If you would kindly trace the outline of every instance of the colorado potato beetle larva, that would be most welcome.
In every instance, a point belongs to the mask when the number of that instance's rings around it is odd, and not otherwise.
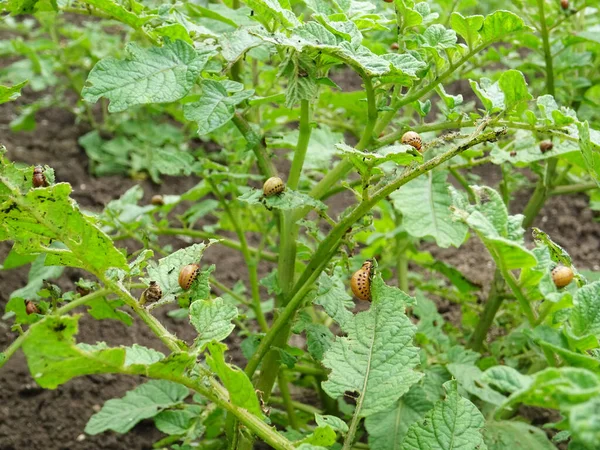
[[[162,297],[162,291],[160,285],[155,281],[150,281],[149,287],[146,289],[145,293],[145,297],[147,301],[154,302],[159,301]]]
[[[39,310],[34,302],[28,300],[26,301],[25,302],[25,307],[27,315],[35,314],[39,313]]]
[[[372,301],[370,285],[371,281],[373,264],[371,260],[368,260],[363,263],[362,267],[353,274],[351,278],[351,289],[354,295],[360,300],[367,301]]]
[[[197,277],[200,271],[200,266],[197,264],[190,264],[181,268],[179,275],[178,282],[180,286],[183,290],[188,290],[191,286],[194,281]]]
[[[545,153],[553,149],[553,144],[551,141],[547,140],[544,141],[541,141],[539,144],[539,148],[542,153]]]
[[[557,288],[562,288],[570,284],[574,277],[574,274],[572,269],[566,266],[562,265],[558,265],[553,269],[551,273],[552,279],[554,283]]]
[[[279,194],[285,190],[285,185],[281,178],[277,177],[271,177],[264,182],[263,189],[263,193],[265,197],[269,197],[274,195]]]
[[[34,166],[33,174],[32,183],[35,188],[48,186],[48,185],[47,181],[43,172],[43,168],[40,166],[36,166],[35,168]]]
[[[569,0],[561,0],[560,4],[562,9],[565,10],[569,9]]]
[[[401,139],[402,144],[410,145],[416,149],[420,152],[422,148],[422,140],[419,134],[413,131],[409,131],[405,133],[404,134]]]
[[[153,205],[160,206],[164,205],[164,199],[162,195],[154,195],[151,199],[151,204]]]

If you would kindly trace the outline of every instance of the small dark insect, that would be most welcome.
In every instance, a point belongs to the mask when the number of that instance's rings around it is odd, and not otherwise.
[[[194,281],[197,277],[200,271],[200,266],[197,264],[190,264],[183,267],[180,271],[178,279],[178,283],[183,290],[188,290],[191,286]]]
[[[40,313],[39,312],[39,310],[34,302],[27,300],[25,302],[25,306],[27,315],[36,314]]]
[[[90,290],[82,287],[80,286],[76,286],[76,291],[79,295],[84,296],[89,294],[90,292]]]
[[[569,0],[561,0],[560,4],[562,9],[564,10],[568,10],[570,5],[569,4]]]
[[[558,265],[553,269],[551,273],[552,279],[554,283],[557,288],[562,288],[570,284],[574,277],[574,274],[572,269],[566,266],[562,265]]]
[[[539,148],[542,153],[545,153],[553,149],[553,144],[551,141],[547,140],[544,141],[541,141],[539,144]]]
[[[164,201],[163,196],[161,195],[154,195],[151,199],[151,203],[152,205],[161,206],[165,204]]]
[[[268,197],[279,194],[285,190],[285,185],[282,179],[278,177],[271,177],[264,182],[263,189],[263,193],[265,197]]]
[[[155,302],[162,298],[162,291],[160,285],[155,281],[150,281],[150,286],[146,289],[145,294],[145,298],[148,300],[146,301]]]
[[[371,295],[370,283],[371,281],[373,264],[371,260],[366,260],[363,264],[361,268],[352,275],[351,280],[351,289],[354,295],[360,300],[367,301],[371,301],[372,298]]]
[[[509,153],[511,157],[515,157],[517,154],[517,152],[516,151],[512,151]]]
[[[32,183],[35,188],[48,186],[48,185],[47,181],[43,172],[43,168],[40,166],[36,166],[35,168],[34,166],[33,174]]]
[[[422,148],[422,140],[419,134],[413,131],[409,131],[405,133],[404,134],[401,139],[402,144],[409,145],[413,147],[420,152]]]

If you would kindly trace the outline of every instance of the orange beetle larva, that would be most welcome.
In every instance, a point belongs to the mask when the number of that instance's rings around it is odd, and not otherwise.
[[[196,278],[200,270],[200,266],[197,264],[190,264],[183,267],[180,271],[179,275],[178,282],[180,286],[183,290],[188,290]]]
[[[563,265],[558,265],[553,269],[551,273],[552,279],[554,283],[557,288],[562,288],[570,284],[574,277],[574,274],[571,268],[567,267]]]
[[[367,301],[371,301],[371,294],[370,285],[372,273],[373,264],[371,260],[366,260],[363,264],[361,268],[352,275],[350,285],[351,283],[351,289],[354,295],[360,300]]]
[[[265,197],[269,197],[280,193],[285,190],[285,185],[281,178],[277,177],[271,177],[264,182],[263,189],[263,193]]]
[[[419,134],[413,131],[409,131],[405,133],[404,134],[401,139],[402,144],[410,145],[419,151],[421,151],[422,145],[422,140]]]

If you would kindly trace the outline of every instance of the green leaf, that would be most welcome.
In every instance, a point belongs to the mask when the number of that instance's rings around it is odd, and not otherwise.
[[[145,15],[142,12],[144,6],[136,1],[134,0],[129,0],[126,6],[116,1],[110,0],[86,0],[85,3],[112,17],[120,22],[125,24],[135,29],[139,29],[148,22],[156,18],[158,16],[149,14]]]
[[[101,433],[110,430],[120,433],[126,433],[142,420],[153,417],[163,410],[180,404],[189,394],[189,390],[185,386],[165,380],[152,380],[130,391],[122,398],[109,400],[105,403],[100,411],[92,416],[85,427],[85,432],[92,435]]]
[[[200,136],[205,135],[219,128],[229,122],[234,115],[236,105],[249,98],[254,94],[254,90],[243,90],[243,86],[238,83],[232,83],[225,84],[221,82],[210,80],[203,80],[202,85],[202,92],[198,102],[187,104],[184,107],[184,115],[187,120],[195,121],[198,125],[198,132]],[[230,97],[229,93],[234,93]],[[234,90],[231,89],[235,86]]]
[[[322,427],[327,426],[331,427],[334,430],[344,433],[348,432],[348,426],[343,420],[338,417],[329,415],[325,415],[315,414],[315,420],[318,426]]]
[[[526,389],[531,383],[530,377],[523,375],[514,368],[507,366],[495,366],[486,370],[481,377],[481,381],[494,386],[503,391],[510,393],[523,389]]]
[[[193,425],[193,421],[197,418],[198,414],[194,412],[191,408],[180,410],[165,410],[154,416],[154,421],[157,429],[162,432],[169,435],[182,435],[188,432],[189,428]]]
[[[51,11],[58,11],[56,0],[10,0],[6,3],[7,5],[7,9],[10,13],[14,15],[23,14],[32,14],[36,12]]]
[[[368,417],[365,421],[365,426],[369,435],[369,444],[370,448],[378,450],[398,450],[402,448],[402,443],[410,426],[422,419],[428,411],[432,409],[434,405],[428,400],[426,395],[422,388],[418,386],[413,386],[396,404],[392,409],[378,413]]]
[[[397,165],[407,165],[414,161],[422,161],[422,155],[410,145],[405,145],[401,144],[382,147],[373,152],[364,151],[358,150],[343,143],[338,143],[335,147],[348,157],[359,170],[366,166],[373,167],[381,165],[388,162],[393,162],[393,169]]]
[[[515,421],[492,421],[486,423],[484,434],[484,440],[489,450],[556,450],[556,448],[548,439],[544,431],[526,423]]]
[[[304,193],[286,188],[284,192],[270,197],[264,197],[262,190],[252,189],[241,195],[238,199],[251,205],[262,204],[268,208],[276,209],[284,211],[308,207],[319,210],[323,210],[327,209],[325,204]]]
[[[421,42],[424,47],[429,47],[437,49],[440,51],[454,47],[457,39],[455,31],[447,29],[442,24],[434,24],[426,29],[422,36]]]
[[[344,324],[343,330],[348,334],[344,337],[338,337],[325,354],[323,365],[332,370],[327,380],[321,384],[327,394],[334,398],[341,397],[348,391],[357,393],[360,397],[355,414],[364,417],[388,409],[422,376],[413,370],[418,361],[417,349],[412,343],[416,328],[405,314],[405,306],[414,300],[398,289],[386,286],[380,276],[376,275],[372,283],[373,301],[369,310],[358,314]]]
[[[309,444],[315,446],[321,446],[328,447],[334,444],[337,439],[335,431],[327,424],[322,426],[318,426],[314,431],[299,442],[299,444]]]
[[[316,296],[314,300],[314,304],[322,306],[327,314],[334,320],[344,329],[349,322],[353,320],[353,313],[349,310],[354,308],[354,303],[351,296],[347,292],[343,275],[338,268],[332,276],[322,273],[319,278],[317,285],[318,286]]]
[[[43,388],[52,389],[65,382],[77,376],[118,371],[125,361],[125,350],[118,348],[87,352],[75,346],[73,337],[77,332],[78,316],[72,317],[47,316],[45,319],[31,326],[27,337],[22,347],[28,362],[29,369],[35,381]]]
[[[64,267],[56,266],[49,266],[45,265],[46,255],[42,254],[37,257],[33,262],[28,275],[28,281],[27,285],[10,293],[10,298],[16,297],[20,297],[28,299],[35,299],[39,298],[37,293],[42,287],[44,283],[44,280],[52,280],[60,277],[64,271]],[[54,247],[59,247],[56,244]]]
[[[182,268],[189,264],[200,264],[205,249],[215,241],[209,241],[208,244],[201,243],[192,245],[183,249],[177,251],[164,258],[160,259],[157,263],[153,261],[149,261],[147,270],[148,278],[142,280],[148,285],[150,281],[155,281],[160,285],[163,295],[161,302],[168,302],[173,300],[176,294],[181,294],[182,290],[178,283],[179,273]],[[192,292],[194,299],[206,299],[208,296],[198,296],[196,288],[200,283],[202,276],[199,275],[196,282],[192,283],[192,288],[187,292]],[[205,293],[208,295],[208,285]]]
[[[482,28],[484,21],[484,17],[480,15],[476,15],[464,17],[463,15],[458,12],[452,12],[450,23],[452,27],[465,41],[468,47],[472,48],[474,44],[479,38],[478,31]]]
[[[500,88],[504,94],[504,106],[506,111],[509,112],[516,108],[518,113],[522,112],[527,106],[526,102],[533,98],[527,88],[527,84],[523,75],[520,71],[514,70],[509,70],[502,73],[498,82]]]
[[[291,28],[299,26],[300,22],[292,11],[283,7],[277,0],[246,0],[245,3],[254,11],[255,15],[254,17],[262,22],[267,23],[273,21],[277,21],[287,28]]]
[[[323,359],[324,354],[330,347],[335,337],[328,327],[322,324],[314,323],[310,323],[306,328],[307,350],[312,357],[319,361]]]
[[[576,406],[571,409],[569,417],[569,425],[574,439],[593,448],[600,441],[600,398],[597,396],[584,403]]]
[[[482,378],[483,372],[476,366],[472,364],[451,363],[446,366],[447,369],[458,382],[461,387],[468,393],[476,396],[482,400],[496,406],[501,404],[505,401],[506,397],[500,394],[486,385]]]
[[[448,450],[480,450],[484,448],[482,433],[485,423],[484,418],[475,405],[458,394],[456,381],[446,382],[448,392],[445,400],[437,402],[432,410],[426,414],[425,419],[412,425],[409,429],[403,443],[402,450],[421,450],[425,449]]]
[[[600,338],[600,281],[598,281],[584,286],[576,291],[573,302],[574,306],[570,318],[570,322],[573,328],[573,332],[577,336],[593,335]]]
[[[32,169],[23,170],[17,169],[4,158],[4,153],[0,147],[0,234],[0,241],[9,239],[15,241],[14,250],[21,255],[46,253],[45,265],[54,266],[66,265],[85,269],[98,276],[103,276],[106,270],[112,267],[127,270],[128,266],[124,255],[114,247],[112,240],[98,228],[91,217],[83,215],[70,197],[71,187],[65,183],[59,183],[49,187],[32,189],[31,180]],[[56,248],[51,245],[56,240],[65,245],[68,249]]]
[[[600,186],[600,144],[592,142],[590,134],[591,130],[587,121],[583,122],[578,122],[577,124],[579,135],[579,145],[588,171],[596,183]]]
[[[453,188],[449,188],[453,197],[453,210],[456,217],[461,219],[475,231],[498,264],[502,264],[505,269],[511,270],[537,266],[535,255],[524,246],[523,235],[524,231],[521,227],[522,216],[509,216],[505,205],[500,195],[494,190],[488,187],[471,186],[476,198],[476,205],[468,205],[464,197]]]
[[[467,235],[468,228],[464,223],[454,220],[450,208],[452,201],[447,182],[448,172],[442,171],[430,172],[411,181],[390,195],[395,208],[402,213],[402,223],[408,233],[415,237],[423,237],[430,236],[434,238],[439,246],[444,248],[451,246],[459,247],[464,241]]]
[[[142,346],[134,343],[131,347],[125,347],[126,353],[125,366],[129,366],[137,364],[146,365],[151,365],[165,358],[164,354],[153,349]]]
[[[141,104],[173,102],[182,98],[189,92],[211,55],[209,52],[199,53],[189,44],[180,40],[175,42],[167,41],[163,47],[142,48],[133,43],[127,45],[128,59],[124,60],[118,60],[112,57],[106,58],[97,63],[88,76],[87,85],[82,91],[82,95],[85,101],[95,103],[99,98],[104,97],[110,100],[109,111],[116,112],[123,111],[132,106]]]
[[[236,326],[230,322],[237,317],[238,311],[236,307],[230,304],[226,304],[220,297],[213,300],[199,300],[192,303],[189,310],[190,318],[190,322],[198,332],[194,345],[198,350],[202,350],[205,344],[211,341],[223,341]]]
[[[498,82],[493,82],[487,78],[480,78],[480,84],[473,80],[469,80],[471,88],[483,104],[485,108],[490,114],[499,112],[504,109],[504,95],[501,90]]]
[[[246,374],[238,368],[225,363],[224,357],[224,353],[228,346],[220,343],[212,342],[206,345],[211,355],[206,357],[206,361],[209,366],[220,378],[230,395],[230,401],[234,404],[247,410],[258,417],[264,417],[253,386]]]
[[[132,324],[132,317],[127,313],[118,309],[116,309],[124,305],[123,301],[118,299],[114,300],[109,300],[105,298],[98,298],[85,303],[88,308],[88,312],[95,320],[110,319],[117,320],[122,322],[129,326]]]
[[[7,102],[16,100],[21,94],[21,89],[29,82],[26,80],[13,86],[6,86],[0,85],[0,105]]]
[[[509,11],[499,10],[485,17],[482,27],[479,32],[483,43],[491,43],[502,39],[515,32],[527,30],[530,29],[524,23],[522,19],[517,15]]]

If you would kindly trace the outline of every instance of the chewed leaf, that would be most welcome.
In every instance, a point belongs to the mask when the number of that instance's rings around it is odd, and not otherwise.
[[[366,152],[355,149],[345,144],[336,144],[337,149],[341,151],[346,156],[352,158],[359,158],[362,162],[373,166],[377,166],[386,162],[391,161],[399,165],[407,165],[414,161],[422,161],[423,157],[415,148],[409,145],[397,144],[383,147],[374,152]]]
[[[92,103],[103,97],[110,100],[109,111],[114,112],[123,111],[132,106],[141,104],[173,102],[182,98],[189,92],[211,55],[210,52],[198,53],[189,43],[180,40],[172,42],[168,40],[163,47],[142,48],[132,42],[127,48],[130,58],[123,60],[118,60],[112,57],[106,58],[98,62],[88,76],[87,85],[82,91],[82,95],[85,100]]]
[[[262,190],[253,189],[238,197],[238,199],[250,204],[263,204],[269,208],[283,210],[293,210],[299,208],[308,207],[319,210],[323,210],[328,209],[326,205],[320,201],[313,198],[306,194],[288,189],[279,194],[268,197],[264,197]]]
[[[372,284],[373,302],[369,310],[357,314],[344,324],[343,328],[348,336],[337,338],[325,354],[322,364],[332,370],[327,380],[321,384],[326,393],[334,398],[340,397],[351,391],[360,397],[360,408],[355,413],[361,418],[389,408],[415,383],[420,379],[422,375],[412,370],[418,363],[418,353],[412,342],[416,328],[405,314],[405,306],[414,300],[398,289],[386,286],[380,276],[376,275]]]
[[[199,300],[192,303],[190,307],[190,321],[199,334],[195,341],[195,345],[198,350],[201,350],[205,344],[211,341],[220,341],[226,338],[236,326],[231,321],[238,316],[238,311],[236,307],[230,304],[226,304],[221,298],[217,298],[211,301]]]

